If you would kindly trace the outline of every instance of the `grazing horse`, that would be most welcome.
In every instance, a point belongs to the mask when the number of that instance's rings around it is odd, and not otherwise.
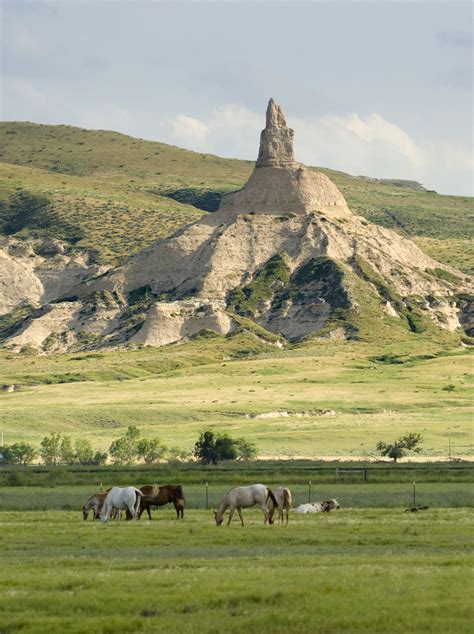
[[[216,525],[219,526],[223,523],[224,513],[229,508],[229,516],[227,524],[228,526],[236,509],[239,515],[242,527],[244,524],[241,509],[251,507],[257,505],[261,510],[264,516],[264,523],[268,523],[269,513],[267,506],[269,498],[277,508],[278,503],[271,489],[262,484],[253,484],[255,485],[237,487],[231,488],[221,501],[218,511],[214,513]]]
[[[100,518],[103,523],[107,522],[113,509],[117,509],[119,522],[121,518],[121,511],[126,509],[130,512],[132,519],[136,519],[140,505],[140,501],[143,494],[139,489],[130,486],[125,488],[113,487],[109,490],[105,499],[102,512]]]
[[[319,502],[315,502],[302,504],[295,508],[290,510],[295,513],[302,514],[307,514],[325,512],[329,512],[334,509],[339,509],[340,505],[337,499],[329,499],[324,501]]]
[[[107,493],[108,492],[98,492],[91,496],[84,505],[82,509],[83,517],[84,521],[88,519],[89,512],[92,510],[92,521],[99,519]]]
[[[269,523],[274,524],[273,516],[276,510],[278,510],[279,523],[283,523],[285,516],[287,525],[288,524],[289,514],[289,510],[291,509],[292,499],[292,495],[290,489],[286,487],[279,487],[274,492],[275,499],[277,500],[277,506],[274,505],[270,498],[267,504],[269,508]]]
[[[150,507],[155,506],[159,507],[173,502],[177,515],[177,519],[184,518],[184,495],[181,485],[164,485],[160,486],[156,485],[144,485],[140,489],[143,495],[141,499],[140,507],[138,515],[138,520],[146,509],[150,521],[151,519]]]

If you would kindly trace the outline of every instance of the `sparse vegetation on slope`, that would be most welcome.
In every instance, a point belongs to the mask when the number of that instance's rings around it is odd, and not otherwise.
[[[147,141],[108,131],[89,131],[69,126],[52,126],[21,122],[2,122],[0,126],[0,199],[3,203],[0,218],[24,194],[48,200],[49,228],[44,227],[44,221],[37,215],[21,228],[20,236],[41,235],[50,232],[65,239],[80,237],[76,245],[94,250],[99,261],[116,263],[159,238],[168,236],[181,226],[196,219],[203,213],[201,209],[212,211],[222,193],[239,189],[249,177],[254,163],[192,152],[160,143]],[[343,194],[352,210],[373,222],[389,227],[415,240],[427,253],[440,261],[467,271],[474,270],[474,253],[470,242],[473,200],[467,197],[443,196],[379,182],[367,182],[333,170],[317,168],[330,177]]]

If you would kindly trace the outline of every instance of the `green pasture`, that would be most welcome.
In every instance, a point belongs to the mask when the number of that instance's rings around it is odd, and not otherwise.
[[[401,343],[383,346],[359,342],[320,342],[281,350],[262,344],[249,335],[229,340],[219,337],[161,348],[121,352],[87,353],[42,357],[0,354],[0,383],[18,383],[23,386],[15,393],[0,393],[0,429],[7,444],[22,440],[38,445],[43,436],[53,430],[79,438],[88,438],[96,449],[105,450],[130,424],[138,425],[143,436],[158,436],[168,445],[191,451],[201,429],[211,427],[256,442],[260,456],[271,458],[364,458],[373,455],[378,440],[390,441],[407,432],[420,432],[424,439],[421,455],[426,458],[447,457],[450,437],[452,457],[469,458],[472,454],[472,357],[468,349],[458,347],[448,350],[420,335]]]
[[[157,632],[210,633],[343,633],[354,634],[391,633],[467,633],[472,631],[472,546],[473,512],[469,509],[431,509],[414,515],[401,510],[364,508],[291,518],[288,526],[264,526],[259,511],[244,510],[245,526],[216,527],[209,512],[192,510],[179,522],[167,512],[159,520],[102,524],[82,521],[77,512],[60,511],[36,512],[3,510],[0,514],[1,553],[0,582],[0,632],[55,633]]]
[[[315,482],[294,484],[288,476],[285,480],[272,481],[267,478],[240,479],[240,483],[261,481],[275,488],[282,484],[290,486],[293,498],[293,506],[310,501],[337,498],[343,508],[392,508],[400,510],[413,506],[413,489],[412,482],[382,483],[321,483]],[[86,485],[14,486],[0,488],[0,510],[5,511],[49,511],[54,510],[75,511],[79,514],[85,501],[100,488],[99,482]],[[417,482],[415,505],[444,508],[474,507],[474,488],[472,482]],[[237,482],[215,483],[211,482],[206,490],[205,482],[182,485],[186,502],[186,515],[190,510],[205,509],[216,509],[223,496]],[[124,481],[110,476],[101,483],[104,490],[113,485],[131,485],[140,486],[151,482],[150,478],[130,477]],[[173,505],[152,511],[156,520],[169,519],[176,515]],[[156,479],[161,485],[166,482],[183,483],[182,479],[178,477],[173,479],[161,480]]]

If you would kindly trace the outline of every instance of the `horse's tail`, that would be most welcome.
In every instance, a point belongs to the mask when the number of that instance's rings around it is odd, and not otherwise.
[[[283,508],[290,509],[291,507],[292,502],[292,498],[291,493],[289,489],[285,487],[284,489],[283,487]]]
[[[270,498],[275,508],[278,508],[278,501],[277,501],[275,496],[272,491],[268,486],[267,489],[267,499],[266,501],[267,503]]]
[[[149,497],[156,497],[158,496],[160,492],[160,488],[157,484],[153,484],[152,489],[152,490]]]
[[[139,489],[134,487],[135,492],[136,496],[136,499],[134,507],[135,516],[137,516],[140,509],[141,503],[142,498],[145,497],[143,493]]]

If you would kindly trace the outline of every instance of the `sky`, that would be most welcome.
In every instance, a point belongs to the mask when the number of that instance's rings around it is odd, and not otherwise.
[[[374,2],[339,1],[285,2],[267,0],[202,2],[198,1],[80,0],[43,1],[0,0],[1,36],[0,117],[4,120],[26,120],[42,123],[74,125],[92,129],[107,129],[217,155],[255,160],[267,102],[271,96],[282,105],[289,125],[295,130],[295,153],[300,162],[374,177],[413,179],[443,194],[473,195],[473,161],[472,6],[470,2]]]

